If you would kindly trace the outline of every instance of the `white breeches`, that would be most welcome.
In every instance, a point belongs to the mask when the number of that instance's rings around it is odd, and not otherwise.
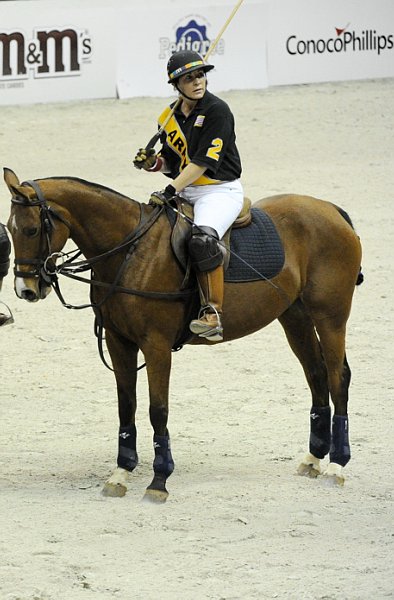
[[[195,186],[187,186],[180,194],[181,197],[194,207],[194,224],[201,226],[207,226],[216,229],[220,240],[227,230],[232,224],[238,216],[242,208],[244,197],[243,188],[239,179],[231,182],[223,182],[218,184]]]

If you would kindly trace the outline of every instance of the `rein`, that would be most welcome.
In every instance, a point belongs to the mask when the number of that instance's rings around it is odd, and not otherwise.
[[[37,200],[27,201],[23,198],[12,198],[12,203],[24,206],[38,206],[40,210],[41,230],[44,234],[48,250],[47,258],[27,259],[19,259],[17,264],[27,264],[36,265],[36,269],[29,272],[14,270],[15,276],[25,277],[42,277],[47,284],[51,285],[65,308],[76,309],[100,307],[113,293],[119,292],[153,299],[170,300],[185,298],[195,293],[195,289],[164,292],[139,290],[121,286],[117,284],[140,239],[145,235],[163,212],[164,207],[159,207],[148,216],[141,210],[140,222],[135,230],[124,239],[120,244],[104,253],[91,258],[75,262],[76,258],[82,254],[80,250],[73,258],[63,262],[59,267],[55,265],[51,268],[49,262],[55,258],[65,257],[69,255],[60,252],[56,253],[51,253],[50,234],[55,226],[54,217],[62,222],[71,230],[71,224],[61,215],[48,205],[40,187],[36,181],[26,181],[22,185],[31,186],[36,193]],[[108,292],[100,303],[96,304],[91,303],[77,306],[65,302],[57,278],[58,274],[98,287],[108,288]],[[75,274],[92,269],[95,264],[116,254],[128,247],[127,254],[112,283],[98,281],[93,278],[84,278]]]
[[[49,206],[38,183],[34,181],[28,180],[21,185],[33,187],[36,194],[37,200],[28,200],[22,196],[12,198],[10,202],[21,206],[32,207],[37,206],[40,212],[41,234],[44,243],[40,243],[40,253],[44,253],[44,246],[46,245],[47,258],[25,259],[15,260],[14,275],[25,278],[37,277],[52,287],[63,306],[69,309],[77,309],[92,308],[96,316],[95,329],[95,334],[98,340],[98,347],[101,360],[108,369],[113,370],[105,360],[103,348],[103,323],[101,307],[114,293],[124,293],[141,297],[164,300],[174,300],[189,297],[196,292],[196,288],[169,292],[147,291],[128,288],[118,285],[119,281],[141,238],[147,233],[163,212],[164,206],[159,207],[148,216],[140,206],[140,221],[136,229],[125,238],[120,244],[104,253],[91,258],[74,262],[83,253],[79,250],[74,251],[75,255],[70,259],[64,261],[60,266],[56,265],[55,260],[73,253],[51,252],[51,234],[55,226],[55,219],[61,220],[71,232],[71,225],[64,217]],[[66,302],[60,289],[58,278],[58,274],[98,287],[107,288],[107,292],[99,303],[90,303],[76,306]],[[86,279],[75,274],[89,270],[92,272],[95,264],[120,252],[125,249],[129,249],[113,281],[109,283],[95,280],[93,276]],[[17,264],[35,266],[31,271],[21,271],[17,269]],[[136,369],[143,369],[145,363]],[[174,350],[179,350],[180,346]]]

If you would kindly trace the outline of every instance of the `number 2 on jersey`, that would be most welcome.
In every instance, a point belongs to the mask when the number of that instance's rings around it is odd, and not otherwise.
[[[219,159],[220,152],[223,146],[223,142],[221,138],[216,138],[212,140],[212,146],[207,150],[206,155],[206,156],[215,160],[218,161]]]

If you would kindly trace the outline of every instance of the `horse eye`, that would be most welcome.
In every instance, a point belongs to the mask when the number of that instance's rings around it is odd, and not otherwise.
[[[36,227],[25,227],[23,228],[23,232],[26,236],[31,237],[33,237],[37,235],[38,233],[38,228]]]

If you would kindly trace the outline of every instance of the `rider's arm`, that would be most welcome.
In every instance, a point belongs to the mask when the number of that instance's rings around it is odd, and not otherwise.
[[[172,184],[178,194],[180,192],[186,187],[192,184],[206,171],[207,167],[205,166],[200,166],[192,162],[187,165],[179,175],[173,180]]]

